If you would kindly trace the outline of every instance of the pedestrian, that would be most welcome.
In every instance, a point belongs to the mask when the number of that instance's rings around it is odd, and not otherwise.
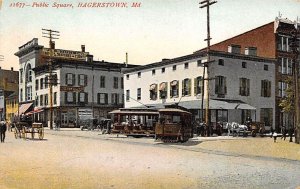
[[[286,127],[284,126],[282,126],[281,131],[282,129],[282,133],[281,140],[283,138],[285,141],[286,137]]]
[[[1,121],[0,124],[0,133],[1,137],[0,135],[1,141],[1,143],[4,143],[5,139],[5,133],[7,129],[6,123],[3,121]]]
[[[277,136],[276,130],[273,134],[274,142],[276,142]]]

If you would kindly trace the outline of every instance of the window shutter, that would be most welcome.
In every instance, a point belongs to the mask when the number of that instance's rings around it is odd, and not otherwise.
[[[65,77],[65,83],[67,86],[68,82],[68,74],[66,74]],[[42,86],[42,84],[40,85]],[[41,83],[42,83],[42,82],[41,81]],[[43,87],[41,87],[41,88],[42,88]]]
[[[75,79],[75,74],[72,74],[72,85],[75,85],[76,77]]]
[[[117,94],[117,104],[120,104],[119,98],[119,94]]]
[[[184,80],[182,80],[182,96],[185,96],[184,91]]]
[[[271,81],[268,81],[268,97],[271,97]]]
[[[84,75],[84,86],[87,86],[87,75]]]
[[[165,99],[167,99],[168,95],[168,82],[166,82],[165,96]]]
[[[80,86],[80,77],[81,75],[79,73],[78,78],[78,86]]]
[[[67,100],[68,92],[64,92],[65,96],[65,102],[67,105],[68,101]],[[42,98],[41,97],[41,99],[42,99]]]
[[[188,95],[191,95],[191,79],[189,79],[188,82]]]
[[[85,95],[85,104],[88,104],[88,93],[84,93]]]
[[[227,94],[227,88],[226,81],[226,77],[222,77],[224,78],[224,84],[223,82],[224,86],[224,94]]]
[[[73,102],[75,105],[76,101],[76,92],[73,92]],[[74,77],[75,77],[75,76],[74,75]]]
[[[105,104],[108,104],[108,94],[105,94]]]
[[[261,95],[263,98],[264,94],[263,96],[264,86],[264,81],[262,79],[261,84]]]
[[[240,78],[240,83],[239,94],[242,95],[242,78]]]
[[[100,93],[97,93],[97,104],[100,104]]]
[[[218,87],[219,80],[219,76],[216,76],[215,81],[215,94],[219,94]]]
[[[173,97],[174,95],[172,91],[173,86],[171,86],[171,81],[170,83],[170,97]]]

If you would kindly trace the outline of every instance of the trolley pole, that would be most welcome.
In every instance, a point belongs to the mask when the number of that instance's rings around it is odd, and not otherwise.
[[[48,81],[50,81],[49,84],[49,93],[50,111],[50,128],[52,131],[53,127],[53,89],[54,79],[52,73],[53,69],[52,71],[52,57],[54,53],[55,45],[53,39],[58,39],[59,33],[59,31],[55,31],[50,29],[41,29],[45,32],[43,32],[45,38],[49,38],[50,53],[48,61],[49,71],[49,77]]]
[[[210,40],[212,39],[210,35],[210,6],[216,3],[217,3],[217,1],[205,0],[198,3],[201,5],[200,8],[205,8],[206,6],[207,12],[207,39],[204,40],[207,41],[207,61],[204,65],[204,71],[203,75],[205,76],[205,69],[207,73],[207,79],[206,79],[203,78],[203,87],[205,82],[205,80],[207,80],[206,83],[206,106],[205,117],[205,121],[208,127],[210,132],[209,132],[211,135],[211,129],[209,115],[210,117],[209,110],[209,73],[208,64],[211,62],[210,57]],[[204,98],[202,101],[202,108],[203,108],[203,102]],[[203,94],[204,96],[204,92],[203,90]],[[202,113],[203,113],[203,109],[202,109]]]

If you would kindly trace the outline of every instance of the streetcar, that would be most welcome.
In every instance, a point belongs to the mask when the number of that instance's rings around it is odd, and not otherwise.
[[[189,138],[193,138],[192,119],[192,114],[186,110],[182,108],[178,108],[178,105],[176,108],[171,106],[172,107],[167,107],[163,109],[158,109],[159,115],[159,123],[158,121],[155,127],[155,139],[166,143],[179,142],[185,142],[189,140]]]
[[[121,109],[110,112],[111,115],[112,113],[112,118],[113,122],[111,132],[113,134],[123,134],[127,136],[138,137],[155,137],[155,126],[158,120],[159,115],[158,111],[154,109],[144,108],[145,109],[139,108],[121,108]]]

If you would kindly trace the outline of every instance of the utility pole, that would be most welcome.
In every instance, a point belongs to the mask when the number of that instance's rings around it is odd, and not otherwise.
[[[299,61],[298,63],[299,52],[298,47],[299,49],[299,39],[298,39],[300,36],[300,29],[298,26],[298,28],[294,30],[291,32],[292,36],[292,42],[290,46],[293,54],[293,67],[295,68],[294,71],[294,82],[295,80],[294,86],[295,96],[294,94],[295,100],[295,124],[296,122],[295,129],[295,143],[299,144],[300,142],[300,116],[299,97]]]
[[[42,37],[49,38],[50,53],[48,61],[49,71],[49,77],[48,81],[50,81],[49,84],[49,93],[50,111],[50,128],[52,131],[53,127],[53,85],[55,81],[54,80],[52,73],[52,57],[54,53],[55,46],[54,39],[58,39],[59,35],[59,31],[55,31],[50,29],[43,29],[41,30],[45,32],[41,33],[45,36]]]
[[[204,40],[207,41],[207,61],[204,65],[203,75],[204,77],[205,75],[206,69],[207,71],[207,80],[206,78],[205,80],[203,76],[203,87],[204,89],[204,81],[206,80],[206,95],[207,97],[206,102],[205,121],[208,127],[210,132],[209,132],[211,135],[211,129],[209,115],[209,76],[209,72],[208,65],[210,61],[211,63],[210,56],[210,40],[212,39],[210,36],[210,6],[216,3],[217,3],[217,1],[205,0],[198,3],[201,5],[200,8],[205,8],[206,6],[207,12],[207,39]],[[203,113],[203,100],[205,99],[202,99],[202,115]],[[203,90],[203,94],[204,96],[204,92]]]

